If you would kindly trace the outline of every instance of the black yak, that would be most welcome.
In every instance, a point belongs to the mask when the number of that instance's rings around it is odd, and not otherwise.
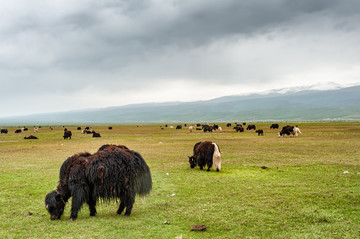
[[[247,130],[252,130],[252,129],[256,130],[256,126],[254,125],[248,125],[247,128]]]
[[[283,137],[285,135],[290,135],[290,134],[294,135],[294,126],[291,126],[287,125],[286,127],[285,125],[279,133],[280,134],[278,135]]]
[[[205,125],[202,126],[204,132],[212,132],[213,130],[213,126]]]
[[[66,139],[68,138],[71,139],[72,134],[73,133],[65,128],[64,131],[64,133],[63,138]]]
[[[260,136],[260,135],[263,136],[263,130],[261,129],[259,130],[254,131],[259,134],[257,135]]]
[[[233,128],[234,129],[237,131],[235,132],[244,132],[244,128],[240,125],[238,125]]]
[[[27,137],[24,137],[24,139],[39,139],[35,136],[31,135]]]
[[[189,157],[190,168],[194,168],[197,164],[199,166],[201,170],[206,166],[208,167],[207,171],[209,171],[213,164],[214,166],[218,172],[221,168],[221,158],[220,149],[217,144],[212,142],[206,141],[203,142],[200,142],[196,143],[193,149],[193,156]]]
[[[270,129],[278,129],[279,128],[279,124],[272,124],[270,127]]]
[[[139,153],[128,149],[127,146],[103,145],[96,154],[85,153],[77,154],[65,160],[60,169],[60,180],[56,190],[49,193],[45,198],[45,206],[49,213],[52,220],[59,219],[63,213],[66,204],[69,198],[72,197],[72,204],[70,220],[75,220],[82,206],[86,202],[89,206],[90,212],[90,216],[96,216],[96,203],[100,198],[104,200],[120,199],[120,205],[116,213],[120,215],[126,209],[124,216],[128,217],[131,213],[132,208],[135,201],[135,195],[137,194],[143,197],[149,193],[152,187],[152,181],[149,167]]]
[[[101,137],[100,133],[98,133],[94,131],[92,131],[93,135],[92,137],[94,138],[97,137]]]
[[[8,130],[6,129],[1,129],[1,135],[2,133],[7,134],[8,132]]]

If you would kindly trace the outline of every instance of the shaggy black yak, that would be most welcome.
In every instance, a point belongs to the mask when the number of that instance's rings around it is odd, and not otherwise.
[[[193,156],[189,157],[190,168],[194,168],[197,164],[199,166],[201,170],[207,165],[208,169],[206,170],[209,171],[213,164],[214,166],[218,172],[221,168],[221,158],[220,149],[216,143],[215,143],[207,141],[203,142],[200,142],[196,143],[193,149]]]
[[[126,217],[130,215],[135,199],[135,195],[137,194],[143,197],[149,193],[152,187],[152,181],[149,167],[139,153],[120,146],[111,145],[101,146],[101,150],[94,154],[86,153],[77,154],[65,160],[60,170],[60,180],[56,190],[49,193],[45,199],[45,206],[49,213],[51,220],[60,219],[69,198],[72,197],[72,204],[70,220],[75,220],[82,206],[86,202],[89,206],[90,212],[90,216],[96,216],[96,203],[100,198],[104,200],[120,199],[120,205],[117,211],[119,215],[126,209],[124,216]]]

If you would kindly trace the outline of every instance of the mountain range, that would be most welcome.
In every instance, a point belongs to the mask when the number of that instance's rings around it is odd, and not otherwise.
[[[104,108],[52,113],[0,118],[0,125],[35,125],[58,124],[105,124],[128,123],[158,123],[191,122],[231,122],[278,121],[313,121],[336,120],[360,120],[360,85],[332,90],[310,90],[292,91],[284,93],[280,90],[264,94],[236,95],[222,97],[204,101],[185,102],[148,103]]]

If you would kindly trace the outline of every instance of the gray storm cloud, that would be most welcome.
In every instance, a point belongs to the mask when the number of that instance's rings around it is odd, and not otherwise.
[[[208,99],[227,94],[235,94],[333,81],[338,84],[349,84],[359,82],[360,72],[359,66],[360,38],[358,22],[360,22],[360,1],[343,1],[290,1],[280,0],[258,1],[216,0],[166,1],[49,1],[3,1],[0,10],[0,58],[1,88],[6,89],[0,97],[1,101],[14,102],[3,111],[5,115],[62,110],[89,107],[96,107],[153,101]],[[29,110],[28,104],[36,104],[39,108],[33,112]],[[200,93],[196,87],[204,87],[205,91]]]

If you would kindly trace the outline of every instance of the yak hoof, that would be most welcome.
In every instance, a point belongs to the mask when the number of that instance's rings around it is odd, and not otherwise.
[[[77,218],[72,218],[71,216],[70,221],[75,221],[76,219]]]
[[[217,172],[219,172],[219,169],[217,167]]]
[[[125,214],[124,217],[124,218],[128,218],[130,215]]]
[[[207,171],[210,171],[210,168],[208,168]]]

